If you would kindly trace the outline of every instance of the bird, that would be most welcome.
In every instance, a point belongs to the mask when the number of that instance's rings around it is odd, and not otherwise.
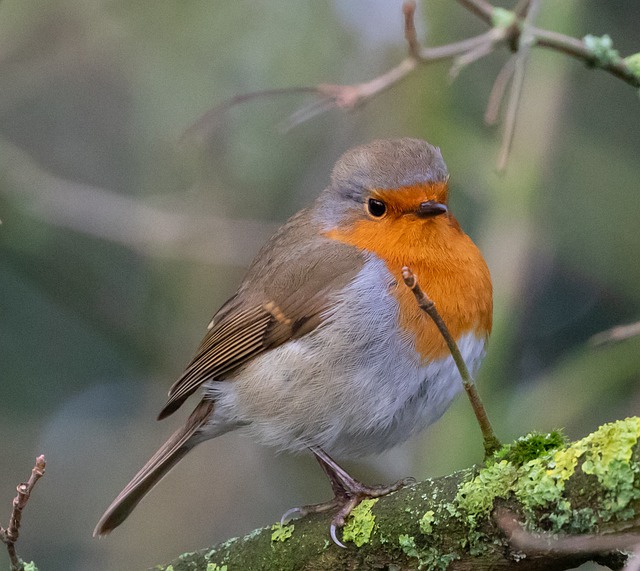
[[[411,290],[402,283],[402,268],[410,267],[437,308],[457,344],[471,374],[475,375],[485,354],[492,325],[492,285],[489,270],[479,249],[462,229],[448,207],[449,174],[440,149],[421,139],[406,138],[378,139],[346,151],[334,165],[329,183],[310,206],[301,210],[276,231],[257,254],[235,294],[215,314],[194,357],[171,388],[158,420],[173,414],[199,388],[201,399],[186,421],[149,460],[109,506],[95,528],[94,536],[104,536],[122,523],[141,500],[195,445],[239,428],[261,444],[292,453],[310,451],[328,476],[334,496],[329,502],[290,509],[283,518],[333,510],[330,532],[335,543],[344,547],[337,535],[353,508],[364,499],[385,495],[413,481],[409,478],[387,486],[369,486],[353,478],[333,457],[352,459],[381,452],[403,442],[441,417],[463,385],[445,340],[429,317],[420,309]]]

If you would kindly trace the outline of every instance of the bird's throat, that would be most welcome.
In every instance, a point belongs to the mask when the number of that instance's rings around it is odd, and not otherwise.
[[[328,238],[352,245],[373,254],[382,259],[395,279],[395,284],[390,292],[397,299],[399,306],[399,325],[405,332],[413,334],[416,350],[424,361],[447,357],[450,351],[436,327],[418,306],[412,293],[404,284],[402,278],[402,266],[408,266],[417,275],[422,288],[435,303],[437,308],[455,339],[470,332],[480,337],[487,337],[491,331],[492,321],[492,287],[488,268],[479,250],[467,235],[461,230],[453,217],[443,216],[438,219],[423,221],[410,217],[389,217],[383,220],[360,220],[347,229],[333,229],[325,234]]]

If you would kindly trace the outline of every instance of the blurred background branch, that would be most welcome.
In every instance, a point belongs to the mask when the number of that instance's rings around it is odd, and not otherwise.
[[[166,257],[184,261],[192,261],[209,264],[224,264],[245,266],[251,261],[256,250],[275,230],[276,225],[260,220],[234,219],[186,210],[179,199],[169,200],[151,196],[142,199],[124,195],[97,186],[60,178],[44,170],[25,152],[5,141],[0,141],[0,153],[5,179],[14,193],[19,193],[22,206],[27,213],[47,224],[118,244],[140,255]]]

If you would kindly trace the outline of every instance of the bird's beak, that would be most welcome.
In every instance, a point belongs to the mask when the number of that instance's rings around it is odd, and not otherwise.
[[[420,203],[416,213],[418,217],[423,218],[429,218],[437,216],[448,212],[447,205],[431,200]]]

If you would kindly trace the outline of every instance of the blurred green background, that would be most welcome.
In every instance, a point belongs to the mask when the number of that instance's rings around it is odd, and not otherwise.
[[[446,63],[429,66],[353,113],[332,111],[283,133],[286,117],[311,100],[301,95],[256,100],[223,113],[195,135],[182,135],[208,108],[237,94],[274,87],[366,81],[405,57],[400,0],[217,2],[206,0],[58,0],[35,2],[3,0],[0,9],[0,521],[6,524],[16,483],[26,478],[37,453],[48,457],[47,474],[26,509],[18,552],[48,571],[140,569],[276,521],[288,507],[329,498],[330,488],[312,458],[277,455],[234,433],[199,447],[157,487],[126,523],[105,540],[92,540],[92,528],[113,497],[189,411],[182,411],[162,424],[154,421],[170,385],[193,354],[212,314],[234,291],[254,253],[273,229],[325,187],[332,166],[343,150],[376,137],[415,135],[440,146],[452,174],[452,209],[488,258],[495,286],[495,328],[487,358],[478,381],[499,435],[506,440],[530,431],[563,427],[570,437],[582,436],[603,422],[639,413],[640,338],[596,349],[587,340],[602,329],[640,319],[640,102],[636,91],[611,76],[549,51],[534,50],[530,61],[512,155],[505,175],[494,172],[501,130],[483,126],[482,117],[492,82],[509,54],[503,50],[466,69],[451,84]],[[460,398],[439,423],[403,447],[369,461],[345,464],[366,482],[388,482],[409,474],[421,478],[444,474],[482,459],[480,435],[465,398]],[[576,36],[610,33],[622,55],[638,51],[639,3],[565,0],[543,3],[538,24]],[[454,3],[432,2],[419,6],[419,33],[432,46],[483,32],[483,24]]]

